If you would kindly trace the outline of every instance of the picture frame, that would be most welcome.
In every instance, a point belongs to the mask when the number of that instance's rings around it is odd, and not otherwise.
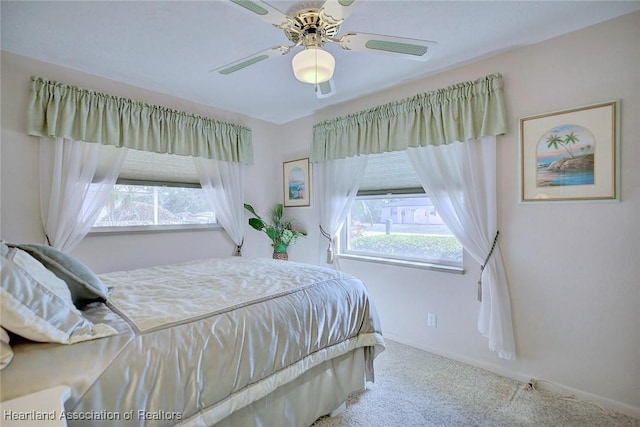
[[[283,163],[283,189],[284,201],[283,205],[286,207],[292,207],[311,206],[311,179],[309,158],[302,158],[296,160],[288,161]]]
[[[520,202],[529,202],[619,200],[619,153],[618,132],[619,102],[616,100],[521,118],[519,131],[520,189]]]

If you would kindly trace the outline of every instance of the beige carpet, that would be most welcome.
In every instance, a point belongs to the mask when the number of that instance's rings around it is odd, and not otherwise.
[[[367,384],[366,389],[351,396],[347,403],[347,410],[341,416],[320,418],[313,427],[473,426],[635,426],[640,427],[640,420],[607,411],[592,403],[568,398],[543,390],[526,390],[523,384],[478,368],[467,365],[401,344],[387,340],[387,349],[375,360],[376,382]]]

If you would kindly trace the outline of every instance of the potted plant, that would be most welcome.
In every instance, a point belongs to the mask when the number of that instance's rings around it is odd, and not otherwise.
[[[244,207],[255,217],[249,218],[249,222],[250,226],[259,231],[264,231],[272,241],[273,251],[273,258],[287,260],[288,256],[287,250],[289,245],[295,244],[300,238],[306,236],[306,232],[294,230],[293,220],[284,217],[283,212],[283,204],[277,204],[271,211],[271,222],[269,223],[259,216],[251,205],[245,203]]]

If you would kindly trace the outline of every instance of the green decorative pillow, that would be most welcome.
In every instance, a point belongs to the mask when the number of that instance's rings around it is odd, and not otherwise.
[[[23,250],[39,261],[49,270],[66,283],[70,291],[73,302],[75,306],[81,308],[90,302],[99,301],[103,301],[108,298],[109,292],[107,288],[97,276],[85,265],[75,258],[55,248],[49,246],[36,244],[21,244],[17,245],[9,245]]]

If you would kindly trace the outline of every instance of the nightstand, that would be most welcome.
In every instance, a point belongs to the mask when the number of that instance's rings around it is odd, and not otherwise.
[[[61,419],[62,412],[64,409],[64,403],[70,396],[70,388],[66,386],[58,386],[2,402],[0,402],[0,423],[4,427],[20,426],[23,427],[67,427],[66,419]]]

